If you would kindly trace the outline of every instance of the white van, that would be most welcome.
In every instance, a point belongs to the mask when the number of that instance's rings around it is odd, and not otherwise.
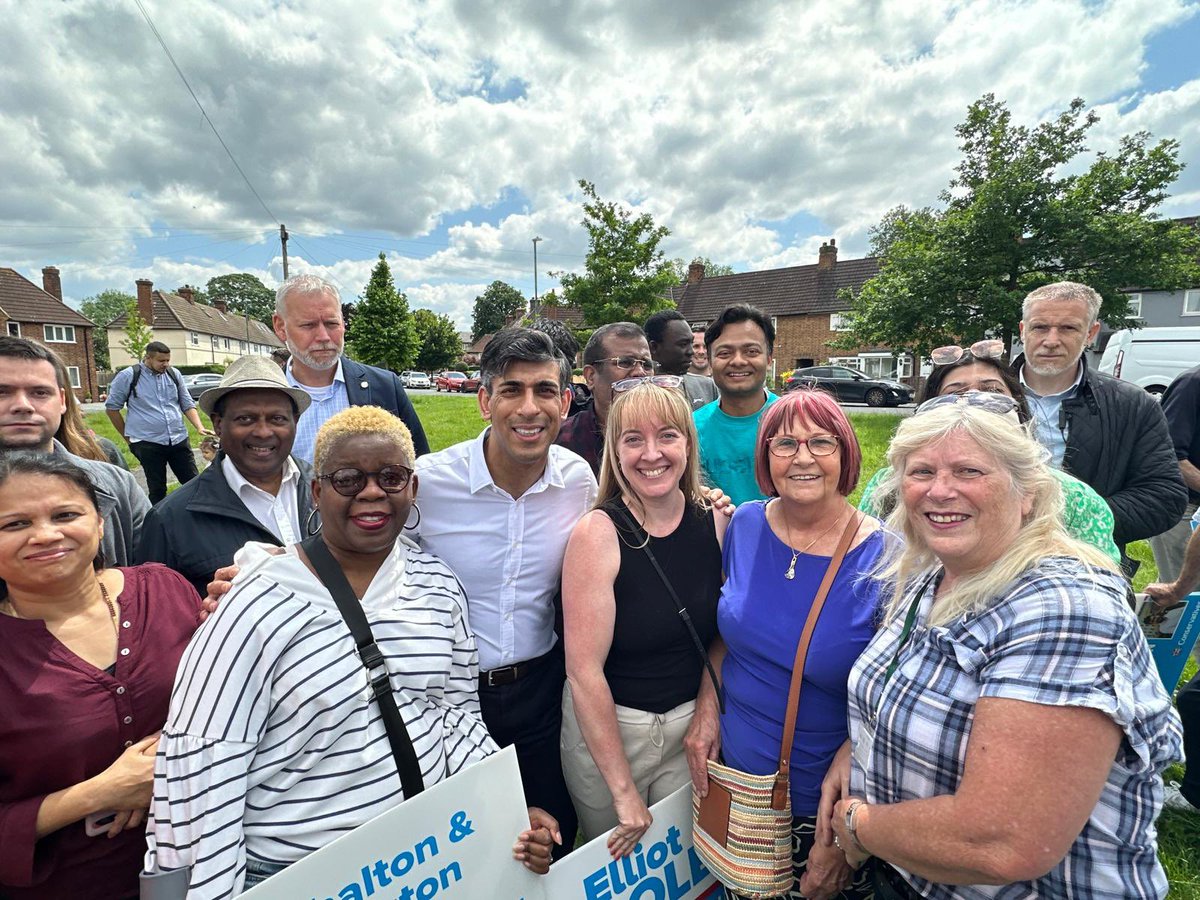
[[[1154,327],[1134,330],[1120,330],[1113,333],[1103,354],[1099,367],[1100,371],[1137,385],[1159,398],[1173,379],[1183,372],[1200,364],[1200,327]]]

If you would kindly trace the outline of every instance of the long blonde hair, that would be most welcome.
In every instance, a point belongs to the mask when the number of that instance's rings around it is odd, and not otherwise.
[[[59,383],[63,388],[63,393],[65,408],[58,431],[55,436],[69,452],[78,457],[105,462],[109,462],[109,458],[93,436],[82,416],[81,408],[75,397],[65,364],[54,354],[53,361]]]
[[[898,500],[887,521],[888,530],[904,537],[904,541],[889,541],[876,575],[887,583],[886,617],[889,621],[902,611],[904,589],[914,577],[940,563],[911,522],[899,487],[910,455],[959,431],[969,436],[1009,477],[1013,502],[1030,501],[1032,505],[1012,543],[995,562],[982,571],[960,579],[938,597],[929,617],[929,625],[944,625],[964,615],[979,612],[992,604],[1009,584],[1040,561],[1053,556],[1075,557],[1089,567],[1116,570],[1112,560],[1099,550],[1072,537],[1062,524],[1063,497],[1060,484],[1046,464],[1048,454],[1026,431],[1002,416],[964,404],[951,404],[903,420],[889,446],[888,461],[893,471],[884,485]]]
[[[640,507],[640,502],[619,464],[618,444],[620,433],[632,424],[654,420],[676,428],[684,435],[688,445],[687,458],[679,486],[688,502],[706,509],[709,505],[701,486],[697,433],[688,403],[681,391],[658,386],[647,381],[616,397],[609,410],[607,420],[597,499],[594,508],[599,508],[623,495],[629,497]]]

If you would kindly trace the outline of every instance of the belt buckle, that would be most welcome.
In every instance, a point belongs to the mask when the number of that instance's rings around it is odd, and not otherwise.
[[[513,683],[517,680],[517,668],[516,664],[487,671],[489,672],[485,673],[485,679],[487,686],[492,687],[501,686]]]

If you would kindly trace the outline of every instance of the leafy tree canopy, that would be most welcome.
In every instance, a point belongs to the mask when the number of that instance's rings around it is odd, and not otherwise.
[[[229,311],[269,324],[275,307],[275,292],[263,284],[260,279],[250,273],[236,273],[213,277],[207,282],[206,291],[207,297],[205,301],[211,305],[216,301],[224,300]]]
[[[124,329],[125,337],[121,342],[121,347],[136,361],[142,359],[145,354],[145,348],[153,339],[153,331],[141,316],[135,299],[131,297],[127,309],[128,315]]]
[[[354,315],[346,334],[347,341],[352,343],[356,358],[365,363],[397,372],[411,368],[418,351],[416,333],[405,295],[396,289],[385,255],[381,253],[363,294],[355,307]]]
[[[504,327],[509,318],[518,319],[523,315],[525,308],[525,298],[517,289],[502,281],[497,280],[492,282],[482,295],[475,297],[473,312],[472,338],[475,342],[485,335],[496,332]]]
[[[651,313],[674,306],[665,294],[678,280],[670,262],[665,259],[658,244],[671,233],[665,226],[656,226],[648,212],[637,216],[616,203],[600,199],[593,184],[581,179],[579,185],[585,196],[583,226],[589,234],[589,248],[583,274],[552,272],[559,279],[566,302],[583,309],[586,324],[593,327],[622,320],[641,322]]]
[[[1115,151],[1100,151],[1085,169],[1078,157],[1087,151],[1084,138],[1099,118],[1078,98],[1056,117],[1031,128],[1014,123],[1006,105],[989,94],[972,104],[957,131],[963,156],[947,189],[940,195],[941,208],[892,209],[872,232],[872,251],[883,259],[882,271],[853,299],[848,331],[834,344],[847,348],[869,343],[908,348],[923,356],[933,347],[996,335],[1010,342],[1020,321],[1022,299],[1032,288],[1066,279],[1089,284],[1105,298],[1100,316],[1112,325],[1124,325],[1127,302],[1120,289],[1143,287],[1175,289],[1200,279],[1200,235],[1192,228],[1159,217],[1154,213],[1182,169],[1176,140],[1152,142],[1146,131],[1121,138]]]
[[[447,369],[462,356],[462,345],[456,328],[453,322],[448,316],[437,314],[427,309],[418,309],[411,313],[419,344],[415,365],[416,369],[428,372]]]
[[[80,305],[80,312],[98,325],[93,331],[93,342],[96,367],[107,371],[111,366],[109,341],[106,325],[124,313],[131,305],[135,305],[136,301],[133,295],[118,290],[110,289],[85,298]]]

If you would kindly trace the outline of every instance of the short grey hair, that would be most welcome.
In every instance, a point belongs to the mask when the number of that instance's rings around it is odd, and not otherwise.
[[[275,308],[274,312],[282,318],[286,316],[286,300],[288,295],[294,293],[304,294],[311,293],[329,293],[340,304],[340,292],[332,283],[321,277],[310,273],[306,273],[290,277],[284,281],[276,291]]]
[[[1064,281],[1044,285],[1037,288],[1026,296],[1022,305],[1022,321],[1028,320],[1032,305],[1039,301],[1082,301],[1086,304],[1088,312],[1088,328],[1098,320],[1102,301],[1101,295],[1091,287],[1080,283]]]

